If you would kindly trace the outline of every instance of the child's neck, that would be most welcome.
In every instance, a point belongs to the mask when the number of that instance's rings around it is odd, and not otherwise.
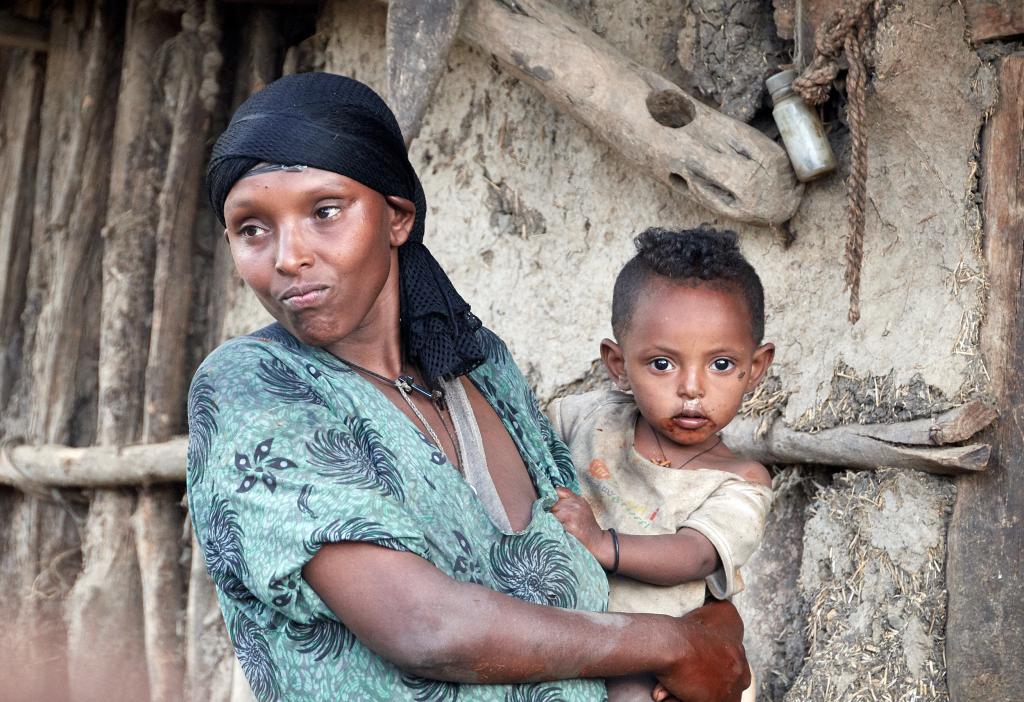
[[[634,447],[641,456],[660,466],[678,469],[692,469],[700,467],[700,458],[705,457],[722,442],[721,435],[715,434],[696,445],[684,445],[660,436],[643,416],[638,415],[634,435]]]

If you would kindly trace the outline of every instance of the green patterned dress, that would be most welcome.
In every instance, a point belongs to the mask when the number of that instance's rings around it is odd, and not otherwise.
[[[496,527],[459,473],[406,416],[373,386],[325,350],[303,345],[276,323],[249,336],[230,340],[211,354],[195,374],[189,396],[188,498],[192,521],[240,664],[258,701],[374,701],[588,702],[607,699],[602,681],[588,680],[502,686],[446,683],[409,676],[365,647],[335,616],[301,577],[301,569],[325,542],[368,541],[393,550],[414,552],[454,579],[479,584],[526,601],[579,610],[602,611],[607,607],[607,580],[597,561],[549,514],[558,484],[579,490],[569,454],[556,436],[503,343],[487,329],[478,332],[489,359],[468,376],[495,410],[518,447],[539,494],[528,527],[508,535]]]

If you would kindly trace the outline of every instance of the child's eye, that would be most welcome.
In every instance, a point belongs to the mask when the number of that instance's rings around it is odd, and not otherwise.
[[[671,361],[666,358],[660,357],[652,360],[650,364],[655,370],[663,372],[672,369],[673,365]]]
[[[316,218],[321,220],[328,219],[339,213],[342,208],[332,205],[318,207],[315,211]]]
[[[725,358],[719,358],[712,361],[712,365],[713,369],[720,372],[724,372],[732,369],[736,365],[732,360]]]

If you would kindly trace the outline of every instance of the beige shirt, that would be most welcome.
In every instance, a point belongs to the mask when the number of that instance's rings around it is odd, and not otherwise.
[[[738,571],[759,545],[772,498],[771,489],[723,471],[696,467],[683,469],[663,467],[644,458],[634,449],[634,431],[639,411],[631,395],[617,391],[601,390],[554,400],[547,410],[554,427],[570,450],[579,475],[582,492],[602,529],[614,528],[622,534],[645,535],[669,534],[688,527],[706,536],[717,550],[722,566],[704,580],[673,586],[656,586],[616,575],[609,577],[611,589],[609,607],[611,611],[658,613],[678,616],[704,604],[705,584],[716,598],[727,599],[744,588]]]

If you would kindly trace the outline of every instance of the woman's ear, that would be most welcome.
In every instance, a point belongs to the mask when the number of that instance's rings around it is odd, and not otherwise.
[[[773,360],[775,352],[775,346],[771,342],[760,345],[754,352],[751,368],[751,372],[747,384],[747,392],[751,391],[755,389],[762,379]]]
[[[602,361],[611,379],[620,390],[628,392],[631,388],[625,369],[624,357],[620,346],[613,340],[606,338],[601,341],[600,349]]]
[[[407,241],[415,221],[416,212],[414,203],[407,199],[393,195],[387,195],[385,199],[391,211],[390,232],[391,246],[397,248]]]

